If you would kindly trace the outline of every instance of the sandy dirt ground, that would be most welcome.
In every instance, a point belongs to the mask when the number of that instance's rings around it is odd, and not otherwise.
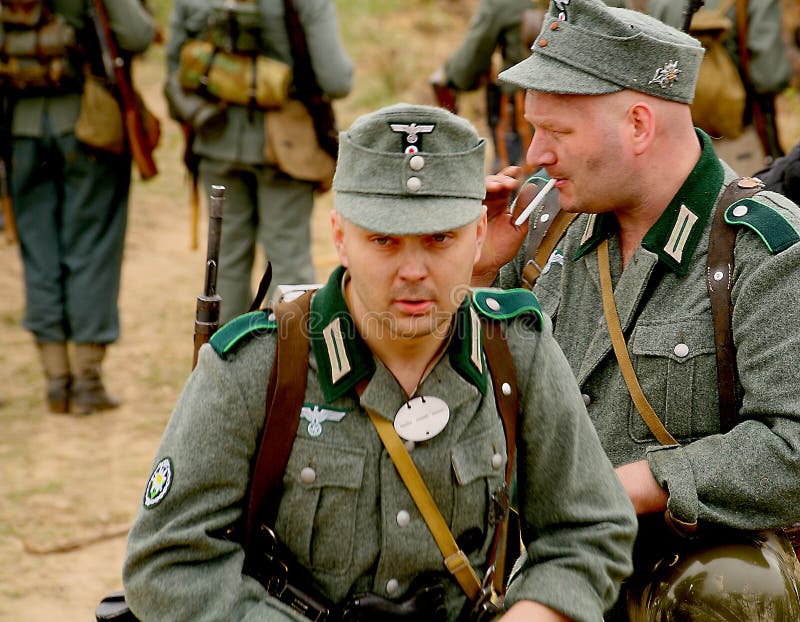
[[[127,529],[137,510],[162,430],[190,369],[195,299],[202,286],[205,257],[204,210],[200,228],[201,250],[190,250],[188,187],[181,164],[182,139],[175,124],[168,120],[160,94],[163,77],[163,51],[154,50],[136,64],[136,79],[151,107],[162,120],[163,137],[157,155],[160,175],[144,184],[134,176],[120,298],[123,337],[109,351],[104,370],[108,387],[124,401],[120,409],[83,418],[46,414],[43,401],[44,385],[31,336],[20,327],[24,304],[21,266],[17,248],[0,243],[0,395],[6,403],[0,410],[0,622],[59,620],[63,622],[92,621],[94,608],[105,593],[121,587],[120,574]],[[319,279],[324,279],[337,261],[328,237],[328,213],[332,200],[330,193],[317,200],[313,220],[313,253]],[[360,46],[358,87],[367,88],[376,78],[369,70],[381,71],[381,65],[402,57],[406,43],[396,25],[411,24],[407,15],[399,16],[393,32],[392,60],[368,55],[369,45]],[[450,36],[450,43],[434,40],[422,76],[433,70],[463,30],[468,14],[463,8],[438,26]],[[798,102],[794,93],[781,102],[781,113],[788,145],[797,139]],[[359,111],[358,106],[374,106],[368,93],[336,107],[345,126]],[[465,99],[465,110],[481,128],[478,99]],[[402,92],[398,100],[431,102],[419,94],[424,85],[413,92]]]

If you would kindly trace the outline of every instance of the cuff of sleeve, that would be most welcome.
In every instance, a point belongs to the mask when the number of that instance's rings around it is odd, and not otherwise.
[[[680,534],[686,536],[692,535],[697,529],[699,513],[699,503],[696,484],[691,464],[686,455],[683,447],[673,445],[664,447],[652,447],[647,449],[647,457],[649,465],[654,477],[659,484],[666,489],[669,495],[665,517],[668,524]]]
[[[543,568],[539,571],[521,572],[513,576],[504,599],[504,609],[508,609],[518,601],[536,601],[561,613],[575,622],[595,622],[601,619],[604,606],[594,588],[580,574],[561,568]]]

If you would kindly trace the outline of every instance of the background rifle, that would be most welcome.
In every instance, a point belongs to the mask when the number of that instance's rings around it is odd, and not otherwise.
[[[8,243],[13,245],[17,240],[17,234],[9,183],[9,165],[11,158],[11,113],[13,109],[13,104],[8,97],[0,97],[0,203],[4,224],[5,237]]]
[[[125,132],[130,150],[141,176],[145,180],[154,177],[158,171],[152,153],[154,144],[149,137],[142,115],[142,111],[132,84],[131,76],[127,62],[119,53],[104,4],[102,0],[89,0],[88,11],[95,28],[101,52],[103,64],[107,79],[116,89],[122,110]]]
[[[704,0],[689,0],[683,14],[682,32],[689,33],[692,18],[699,9],[704,6],[705,2]]]
[[[284,0],[285,18],[285,24],[289,38],[294,61],[293,72],[293,80],[298,99],[305,105],[314,123],[314,127],[319,146],[327,152],[332,158],[336,159],[338,154],[338,135],[333,108],[330,101],[320,88],[313,70],[304,29],[293,4],[292,0]]]
[[[205,273],[204,293],[197,296],[195,325],[194,332],[194,350],[192,368],[196,366],[200,347],[207,342],[219,327],[219,321],[221,298],[216,292],[217,277],[222,219],[225,199],[225,186],[213,185],[209,199],[209,220],[207,254]]]

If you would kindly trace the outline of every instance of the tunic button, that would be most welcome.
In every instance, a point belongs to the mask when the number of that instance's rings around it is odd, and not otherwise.
[[[588,394],[584,393],[583,392],[582,397],[583,401],[585,405],[585,406],[589,406],[591,403],[591,398]]]
[[[511,395],[512,391],[512,389],[509,383],[504,382],[501,386],[501,391],[503,395],[507,396]]]
[[[304,467],[300,473],[300,478],[303,483],[308,484],[312,484],[316,479],[316,474],[315,470],[311,467]]]
[[[421,170],[424,166],[425,162],[424,157],[419,155],[415,155],[409,159],[409,165],[412,170],[417,171]]]
[[[392,595],[396,593],[399,589],[399,581],[393,578],[388,580],[386,584],[386,591],[388,595]]]
[[[748,210],[747,206],[743,205],[737,205],[733,210],[733,215],[737,217],[741,217],[747,214]]]
[[[407,527],[410,523],[410,514],[406,510],[402,510],[397,513],[396,521],[399,527]]]
[[[404,442],[405,449],[409,452],[413,451],[415,448],[415,442],[410,440]]]
[[[495,453],[492,457],[492,461],[491,461],[493,469],[499,469],[502,465],[503,459],[501,454],[497,453]]]
[[[689,352],[689,348],[687,344],[683,343],[678,343],[674,348],[674,354],[677,356],[682,358],[687,356]]]
[[[407,181],[407,189],[411,192],[417,192],[421,188],[422,184],[421,180],[417,177],[409,177]]]
[[[501,307],[500,303],[495,299],[490,297],[486,298],[486,304],[491,310],[495,311],[499,311]]]

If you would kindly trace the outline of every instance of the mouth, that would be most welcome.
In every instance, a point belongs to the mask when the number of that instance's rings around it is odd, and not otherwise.
[[[403,313],[407,315],[421,315],[426,313],[432,309],[434,305],[433,299],[398,299],[394,301],[394,305]]]

